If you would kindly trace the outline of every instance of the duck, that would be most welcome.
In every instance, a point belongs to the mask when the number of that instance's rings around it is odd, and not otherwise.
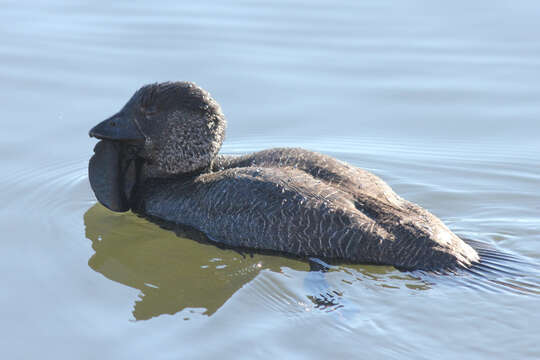
[[[467,269],[480,262],[479,253],[454,233],[437,217],[421,207],[400,197],[381,179],[372,173],[327,155],[299,148],[274,148],[243,155],[230,155],[218,153],[224,140],[227,121],[220,106],[208,92],[193,82],[177,81],[144,85],[134,94],[119,112],[96,125],[88,134],[98,140],[89,163],[89,181],[98,201],[112,211],[121,212],[129,211],[149,219],[193,228],[203,233],[211,241],[221,246],[258,251],[269,251],[291,256],[349,263],[389,265],[401,270],[451,271],[462,268]]]

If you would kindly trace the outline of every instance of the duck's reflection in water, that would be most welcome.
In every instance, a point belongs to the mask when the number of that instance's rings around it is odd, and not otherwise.
[[[114,213],[95,203],[85,214],[86,237],[91,240],[95,253],[89,260],[89,267],[110,279],[141,291],[140,299],[135,302],[133,313],[136,320],[143,320],[164,314],[174,314],[186,308],[201,309],[200,313],[211,316],[239,289],[252,280],[263,270],[279,272],[287,268],[305,273],[304,289],[299,289],[304,300],[310,299],[315,309],[337,309],[343,307],[343,291],[328,285],[324,271],[308,262],[276,255],[256,254],[243,254],[231,249],[223,249],[212,244],[199,232],[175,227],[175,232],[166,230],[131,213]],[[397,273],[392,268],[379,266],[347,267],[338,266],[330,270],[340,272],[349,279],[343,279],[341,285],[346,285],[359,277],[373,279],[378,285],[389,286],[397,281],[400,285],[427,288],[425,284],[409,276]]]

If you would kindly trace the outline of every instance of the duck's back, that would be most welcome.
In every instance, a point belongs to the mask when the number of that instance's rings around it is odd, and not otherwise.
[[[355,196],[362,194],[384,200],[398,207],[403,205],[404,200],[397,195],[387,184],[378,177],[368,171],[349,165],[330,156],[299,148],[274,148],[242,156],[227,156],[221,155],[216,158],[213,165],[214,171],[232,168],[249,167],[282,168],[289,167],[300,170],[325,183]]]

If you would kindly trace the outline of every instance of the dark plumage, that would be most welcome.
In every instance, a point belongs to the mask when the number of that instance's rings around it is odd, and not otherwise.
[[[434,270],[468,267],[480,260],[477,252],[454,234],[437,218],[422,208],[399,197],[391,188],[375,175],[322,154],[295,148],[277,148],[238,157],[217,154],[223,140],[226,122],[219,106],[206,91],[191,83],[179,82],[149,85],[140,89],[119,113],[93,128],[89,134],[115,146],[97,146],[89,169],[92,186],[100,202],[113,210],[124,211],[128,208],[139,214],[193,227],[205,233],[210,239],[226,245],[277,251],[300,256],[311,256],[355,262],[394,265],[399,268]]]

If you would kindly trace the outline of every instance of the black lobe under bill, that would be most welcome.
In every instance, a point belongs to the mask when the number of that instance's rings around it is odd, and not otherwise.
[[[96,144],[94,151],[95,153],[90,160],[89,165],[89,178],[91,186],[99,202],[110,210],[118,212],[124,212],[130,209],[129,203],[130,197],[136,182],[137,172],[135,161],[137,160],[123,158],[123,153],[122,144],[106,140],[102,140]]]

